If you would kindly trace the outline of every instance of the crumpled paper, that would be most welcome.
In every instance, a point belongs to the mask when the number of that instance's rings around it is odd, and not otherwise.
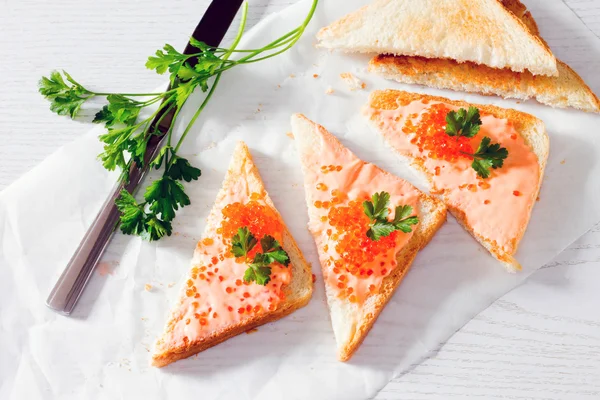
[[[366,73],[367,56],[343,55],[314,49],[314,35],[319,28],[368,1],[364,0],[322,1],[304,37],[290,52],[264,62],[235,68],[224,75],[221,84],[184,146],[184,152],[203,173],[199,181],[186,185],[193,204],[178,213],[173,236],[152,244],[117,233],[71,318],[58,315],[43,306],[46,297],[114,183],[116,175],[105,172],[95,157],[101,150],[97,128],[57,152],[4,191],[0,195],[0,399],[154,399],[175,398],[231,399],[278,398],[301,399],[361,399],[371,397],[387,382],[423,359],[471,318],[555,256],[600,220],[600,147],[599,116],[570,110],[556,110],[530,102],[519,102],[396,84]],[[517,256],[525,270],[510,276],[451,217],[418,258],[356,355],[346,364],[337,361],[315,246],[306,228],[307,220],[299,161],[289,132],[289,116],[299,111],[328,128],[359,156],[421,186],[418,178],[406,169],[359,114],[370,90],[378,88],[398,88],[520,109],[544,119],[550,137],[551,153],[540,198]],[[149,366],[150,349],[164,325],[170,305],[176,301],[179,285],[225,172],[235,143],[239,140],[247,141],[271,196],[317,275],[314,295],[308,306],[251,334],[243,334],[191,358],[158,370]],[[560,0],[532,0],[526,2],[556,55],[577,70],[596,92],[600,94],[600,42]],[[257,47],[288,31],[304,18],[310,1],[304,0],[257,25],[243,40],[243,48]],[[367,90],[351,92],[338,76],[349,71],[367,83]],[[185,126],[203,96],[197,93],[182,111],[180,125]]]

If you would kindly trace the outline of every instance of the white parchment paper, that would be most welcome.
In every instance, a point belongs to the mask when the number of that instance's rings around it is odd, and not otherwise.
[[[368,57],[333,54],[313,48],[316,29],[363,4],[366,0],[322,1],[308,30],[297,46],[284,55],[255,65],[240,67],[228,72],[184,147],[193,164],[202,168],[202,179],[186,186],[193,204],[177,214],[173,236],[154,244],[116,234],[72,318],[60,316],[43,306],[46,297],[113,184],[116,175],[106,173],[94,157],[101,151],[96,129],[57,152],[0,194],[0,399],[164,399],[168,398],[237,399],[362,399],[372,396],[391,379],[424,358],[471,318],[555,256],[600,220],[600,117],[571,110],[556,110],[530,102],[524,103],[395,84],[365,73]],[[307,218],[298,157],[288,133],[290,113],[301,112],[330,129],[357,155],[420,185],[358,113],[371,89],[390,87],[521,109],[544,119],[551,141],[551,153],[540,198],[517,257],[525,267],[522,273],[509,276],[451,217],[419,257],[354,358],[346,364],[336,361],[335,348],[314,244],[306,228]],[[235,142],[242,139],[248,142],[268,190],[318,277],[310,305],[282,320],[260,327],[256,333],[241,335],[189,359],[159,370],[149,366],[150,350],[179,291],[179,285],[227,167]],[[578,71],[596,92],[600,94],[600,42],[560,0],[526,0],[555,54]],[[243,47],[256,47],[286,32],[304,18],[310,3],[306,0],[268,18],[247,34]],[[352,72],[367,83],[367,91],[350,92],[338,76],[342,72]],[[200,95],[183,111],[181,124],[185,124],[197,106]],[[324,94],[329,86],[335,93]]]

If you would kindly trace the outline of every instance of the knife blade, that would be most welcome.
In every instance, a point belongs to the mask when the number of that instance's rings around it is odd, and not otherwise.
[[[139,166],[134,163],[129,171],[130,179],[128,184],[118,183],[113,189],[110,195],[104,203],[48,297],[46,305],[53,310],[64,315],[70,315],[73,311],[95,268],[118,226],[119,218],[119,213],[115,205],[115,201],[123,189],[133,193],[146,174],[150,160],[154,158],[162,146],[163,141],[177,109],[173,108],[165,115],[159,113],[152,122],[152,126],[162,133],[151,138],[148,144],[143,166]],[[192,37],[212,47],[217,47],[223,39],[244,0],[213,0],[193,32]],[[183,54],[193,54],[198,51],[188,42]],[[195,64],[196,60],[191,58],[190,63]]]

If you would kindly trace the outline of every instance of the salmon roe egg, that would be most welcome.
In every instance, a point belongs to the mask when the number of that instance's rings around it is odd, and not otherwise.
[[[202,241],[203,244],[207,246],[212,245],[214,242],[215,241],[211,238],[204,238]]]

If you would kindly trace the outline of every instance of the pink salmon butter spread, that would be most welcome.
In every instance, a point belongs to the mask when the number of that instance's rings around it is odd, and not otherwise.
[[[157,344],[159,349],[163,346],[171,348],[205,339],[216,332],[223,330],[262,313],[275,310],[284,297],[282,287],[291,282],[291,265],[287,267],[277,263],[271,264],[272,272],[270,281],[265,287],[254,282],[246,283],[242,279],[248,267],[244,259],[236,259],[231,252],[231,240],[239,228],[246,226],[259,242],[249,254],[248,258],[252,258],[256,252],[261,252],[260,239],[265,235],[271,235],[282,245],[284,227],[278,214],[265,200],[265,193],[250,192],[246,178],[239,177],[213,211],[203,238],[197,245],[192,262],[192,267],[183,288],[179,305],[172,314],[168,323],[167,332]]]
[[[409,183],[357,158],[351,151],[343,146],[331,134],[315,132],[320,143],[309,153],[303,151],[301,155],[305,178],[305,185],[307,200],[309,207],[309,229],[315,238],[325,281],[328,292],[357,304],[362,304],[369,295],[377,292],[380,288],[383,280],[397,266],[396,255],[409,241],[413,233],[396,232],[375,242],[367,237],[370,221],[363,209],[362,202],[369,200],[374,193],[384,191],[390,194],[390,214],[389,218],[393,217],[395,207],[399,205],[409,205],[413,207],[413,215],[418,215],[418,204],[421,193]]]
[[[461,137],[458,141],[445,133],[447,112],[459,108],[445,103],[416,100],[395,110],[384,110],[369,108],[365,111],[377,124],[387,142],[401,154],[410,156],[425,170],[432,185],[432,193],[442,194],[449,207],[462,212],[467,223],[473,227],[475,233],[492,241],[502,253],[513,255],[529,220],[531,210],[536,200],[540,172],[538,159],[522,136],[518,134],[511,122],[485,113],[481,113],[482,126],[478,134],[471,138]],[[484,136],[490,136],[492,143],[500,143],[509,153],[502,168],[493,169],[488,179],[479,178],[471,166],[472,158],[464,156],[462,152],[473,154]]]

